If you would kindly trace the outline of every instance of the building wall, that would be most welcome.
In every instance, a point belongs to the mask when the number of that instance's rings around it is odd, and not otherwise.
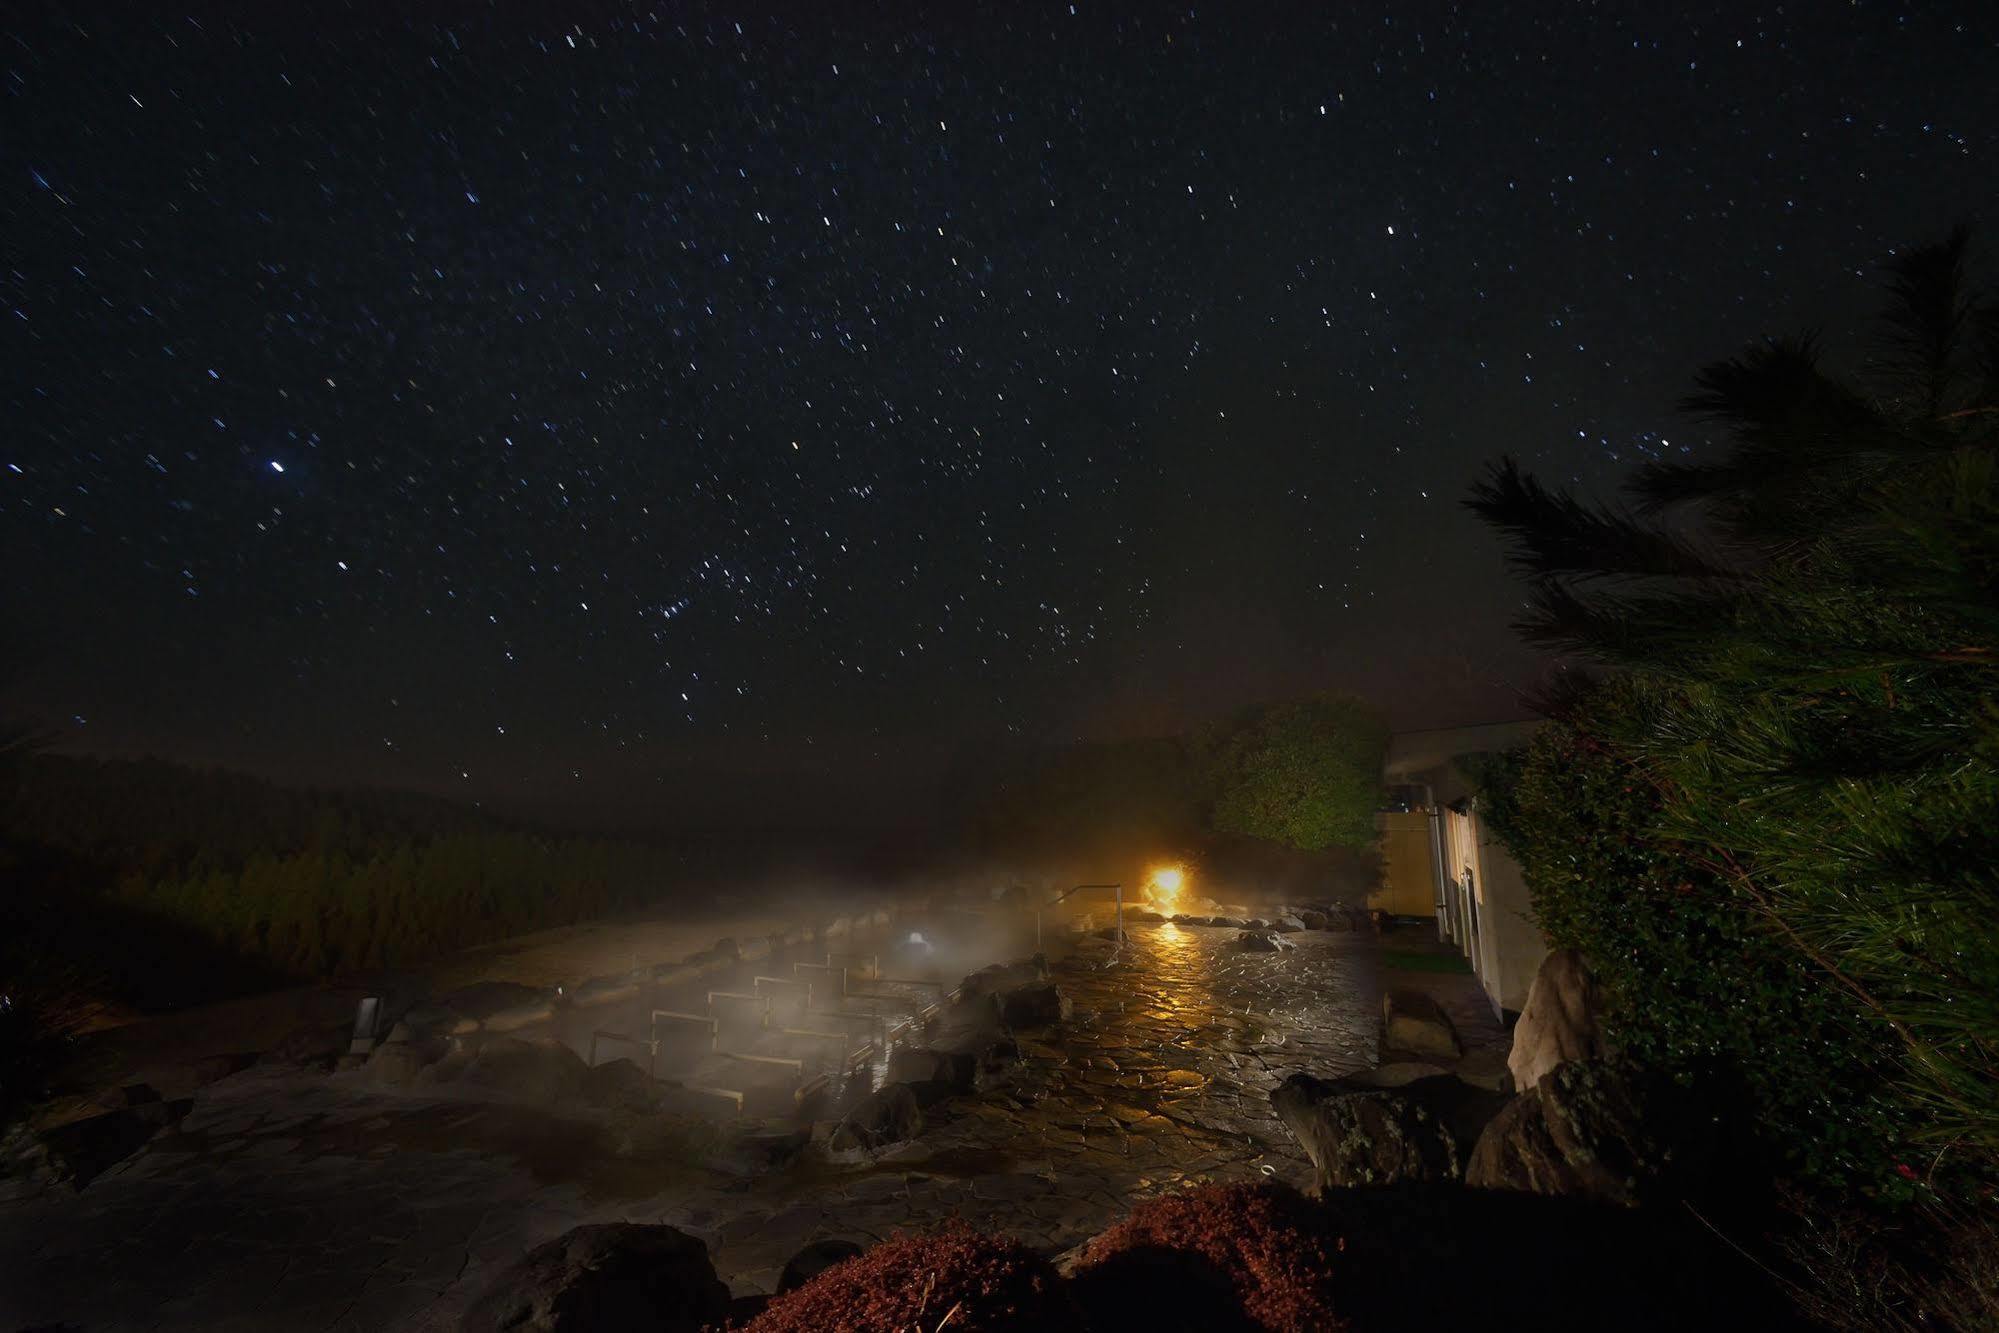
[[[1435,860],[1431,845],[1431,817],[1423,811],[1406,812],[1381,812],[1375,817],[1381,840],[1382,872],[1380,887],[1366,899],[1368,907],[1398,916],[1433,917],[1436,903]]]
[[[1524,1007],[1532,981],[1548,951],[1544,936],[1532,920],[1529,894],[1517,862],[1480,823],[1480,883],[1484,896],[1483,920],[1491,958],[1489,973],[1482,976],[1489,994],[1500,1010],[1517,1012]]]
[[[1532,920],[1530,899],[1519,866],[1478,816],[1475,801],[1452,762],[1458,755],[1505,750],[1526,742],[1541,723],[1528,721],[1399,734],[1391,739],[1383,777],[1390,785],[1415,785],[1427,789],[1432,808],[1442,813],[1435,826],[1452,905],[1439,927],[1441,935],[1464,950],[1496,1012],[1519,1011],[1548,947]],[[1420,820],[1428,836],[1430,816],[1420,813],[1381,816],[1382,820]],[[1400,858],[1413,863],[1418,859],[1413,848],[1397,850]],[[1388,827],[1384,822],[1384,860],[1390,855]],[[1468,870],[1470,879],[1468,894],[1458,888]]]

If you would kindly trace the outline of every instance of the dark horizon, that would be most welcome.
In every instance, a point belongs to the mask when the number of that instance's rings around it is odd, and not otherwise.
[[[1247,704],[1337,688],[1361,693],[1398,729],[1509,719],[1550,668],[1508,632],[1522,594],[1461,498],[1496,455],[1600,495],[1645,458],[1699,456],[1711,432],[1675,411],[1696,367],[1770,331],[1819,327],[1840,342],[1880,306],[1880,261],[1958,219],[1994,216],[1993,31],[1983,7],[1847,8],[1761,18],[1721,5],[1328,18],[1307,10],[1137,17],[1061,4],[908,22],[691,7],[663,18],[613,5],[575,22],[510,10],[455,24],[386,17],[73,17],[52,6],[0,20],[15,125],[0,219],[11,239],[0,549],[7,562],[0,714],[57,729],[60,748],[226,766],[297,783],[417,790],[586,827],[895,825],[936,795],[936,775],[1004,748],[1180,732]]]

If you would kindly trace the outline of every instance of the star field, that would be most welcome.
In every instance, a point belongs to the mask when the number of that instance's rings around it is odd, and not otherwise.
[[[1993,207],[1995,25],[1984,6],[1407,5],[1371,11],[1058,5],[845,20],[763,6],[470,6],[443,22],[371,5],[326,14],[52,10],[0,19],[5,147],[0,548],[8,564],[6,705],[109,750],[148,749],[287,772],[501,794],[714,762],[786,766],[815,751],[922,763],[997,740],[1170,729],[1253,698],[1339,684],[1374,692],[1406,726],[1504,716],[1535,666],[1504,632],[1515,599],[1488,539],[1455,504],[1483,461],[1503,450],[1593,487],[1633,460],[1701,447],[1672,406],[1695,366],[1761,333],[1864,316],[1881,256]]]

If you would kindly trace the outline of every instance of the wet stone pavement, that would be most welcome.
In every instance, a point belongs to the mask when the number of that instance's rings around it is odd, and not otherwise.
[[[605,1125],[520,1106],[382,1092],[340,1076],[316,1079],[252,1070],[205,1090],[182,1127],[74,1195],[47,1194],[0,1203],[0,1330],[59,1323],[78,1329],[447,1329],[490,1279],[527,1249],[585,1221],[668,1222],[705,1239],[723,1279],[737,1292],[772,1290],[783,1262],[810,1239],[839,1235],[866,1241],[959,1219],[1060,1251],[1122,1217],[1134,1202],[1185,1183],[1275,1177],[1303,1183],[1310,1165],[1270,1111],[1268,1091],[1296,1069],[1328,1076],[1374,1064],[1380,998],[1372,936],[1321,932],[1294,934],[1295,949],[1275,954],[1236,951],[1233,929],[1135,924],[1115,964],[1104,943],[1057,964],[1056,980],[1075,1005],[1070,1021],[1021,1035],[1022,1059],[999,1086],[932,1107],[925,1134],[864,1166],[836,1166],[809,1156],[784,1170],[743,1178],[618,1152]]]
[[[736,1290],[770,1290],[785,1259],[807,1240],[822,1236],[883,1237],[899,1229],[925,1229],[955,1217],[1053,1251],[1069,1248],[1122,1217],[1134,1203],[1185,1183],[1275,1177],[1303,1185],[1311,1178],[1309,1161],[1274,1116],[1267,1094],[1290,1073],[1303,1070],[1328,1077],[1375,1064],[1380,1006],[1373,937],[1324,932],[1292,934],[1298,948],[1278,954],[1238,951],[1233,929],[1134,924],[1119,962],[1102,968],[1103,951],[1089,950],[1057,966],[1056,981],[1075,1006],[1069,1022],[1020,1036],[1022,1057],[1002,1086],[934,1107],[923,1136],[886,1154],[867,1172],[823,1177],[787,1200],[746,1199],[720,1234],[717,1267]],[[712,1220],[683,1214],[661,1219],[699,1231]]]

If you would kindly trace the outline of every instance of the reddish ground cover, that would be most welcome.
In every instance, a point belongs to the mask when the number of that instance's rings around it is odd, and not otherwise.
[[[747,1327],[746,1333],[931,1333],[940,1328],[952,1333],[1048,1333],[1080,1327],[1081,1319],[1065,1286],[1048,1261],[1016,1241],[959,1227],[930,1235],[893,1239],[829,1269],[796,1290],[774,1299]]]
[[[1090,1242],[1073,1278],[1077,1297],[1097,1327],[1186,1328],[1293,1331],[1345,1329],[1348,1325],[1335,1313],[1334,1298],[1344,1244],[1325,1212],[1294,1191],[1280,1186],[1233,1184],[1166,1196],[1141,1204],[1130,1216]]]

